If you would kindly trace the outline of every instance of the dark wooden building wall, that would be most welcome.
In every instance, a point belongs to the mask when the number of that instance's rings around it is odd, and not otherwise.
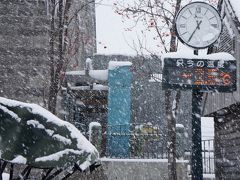
[[[233,7],[231,5],[229,0],[220,0],[219,9],[221,11],[221,15],[223,19],[223,30],[220,37],[219,41],[215,47],[216,52],[227,52],[231,54],[236,58],[237,64],[237,91],[232,93],[214,93],[208,94],[206,106],[204,113],[207,116],[211,116],[215,117],[215,170],[217,180],[240,180],[240,102],[240,75],[239,77],[240,69],[240,24],[238,19],[236,18]]]
[[[240,73],[240,34],[239,27],[236,26],[237,24],[234,18],[235,17],[231,6],[228,0],[224,0],[220,6],[221,8],[221,15],[223,19],[223,29],[219,39],[218,43],[215,44],[215,51],[213,52],[226,52],[231,54],[236,58],[237,62],[237,74],[238,74]],[[240,90],[240,76],[238,75],[237,75],[237,91],[232,93],[209,93],[204,97],[206,98],[207,97],[204,111],[204,115],[206,115],[214,112],[221,109],[229,106],[239,101],[240,101],[240,96],[239,98]]]
[[[240,104],[236,104],[238,105],[234,105],[232,109],[228,113],[228,114],[223,117],[221,117],[215,118],[215,155],[216,179],[221,180],[239,180],[240,178],[240,114],[239,116],[240,108]]]

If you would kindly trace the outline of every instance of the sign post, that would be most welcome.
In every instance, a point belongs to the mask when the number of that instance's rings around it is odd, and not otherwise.
[[[201,105],[203,97],[203,93],[198,89],[193,89],[192,92],[192,151],[191,155],[192,169],[191,168],[192,179],[196,179],[201,180],[203,179],[203,173],[202,156],[201,137]]]
[[[192,148],[191,159],[192,165],[191,172],[192,178],[193,180],[197,179],[199,180],[203,180],[203,173],[202,154],[202,148],[201,144],[202,140],[201,135],[202,137],[201,126],[201,119],[202,111],[201,106],[203,97],[203,93],[198,89],[193,88],[192,91]],[[197,55],[198,55],[198,50],[194,50],[194,54]]]

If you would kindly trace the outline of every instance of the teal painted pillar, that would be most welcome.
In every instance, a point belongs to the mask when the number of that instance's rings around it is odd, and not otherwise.
[[[130,70],[131,62],[109,62],[109,70],[108,81],[109,85],[108,104],[108,128],[107,143],[107,147],[108,155],[111,157],[125,158],[129,156],[129,150],[130,136],[129,136],[131,116],[131,92],[132,74]]]

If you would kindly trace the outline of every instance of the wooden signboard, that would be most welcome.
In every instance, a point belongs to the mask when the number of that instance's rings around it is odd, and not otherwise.
[[[163,89],[178,89],[182,90],[193,89],[198,89],[203,91],[226,92],[231,92],[236,91],[236,60],[222,60],[200,59],[196,59],[174,58],[164,58],[163,77]]]

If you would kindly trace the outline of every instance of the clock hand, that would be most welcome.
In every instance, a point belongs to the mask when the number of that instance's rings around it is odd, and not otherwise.
[[[202,23],[202,20],[198,22],[197,20],[197,26],[191,35],[188,40],[188,42],[191,40],[197,29],[200,29],[200,24]]]
[[[196,21],[197,25],[197,29],[200,29],[198,23],[198,18],[196,14],[195,14],[194,18]]]

